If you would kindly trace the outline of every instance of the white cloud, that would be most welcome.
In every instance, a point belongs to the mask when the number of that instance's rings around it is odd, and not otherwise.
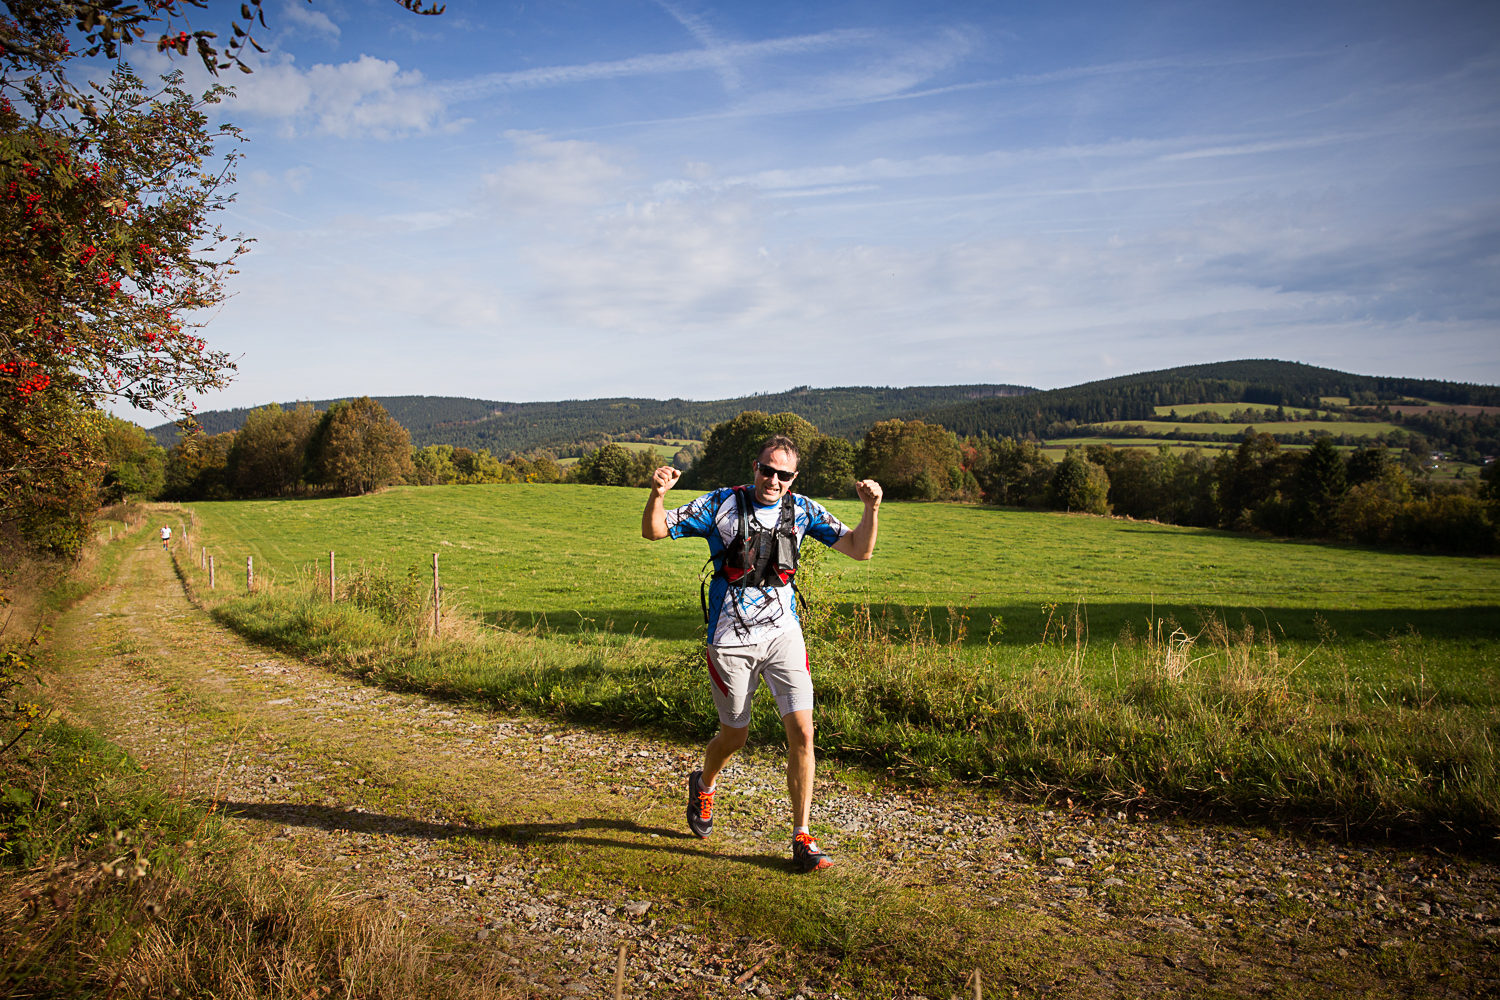
[[[445,104],[419,71],[402,71],[397,63],[362,54],[357,60],[336,64],[317,64],[303,71],[288,57],[281,63],[258,66],[254,74],[237,83],[238,100],[234,110],[282,121],[285,134],[311,129],[342,138],[368,135],[383,140],[411,133],[455,128],[463,123],[445,122]]]
[[[295,2],[286,2],[283,6],[279,16],[282,22],[294,25],[313,33],[323,35],[336,40],[341,36],[341,29],[322,11],[309,9],[305,3]]]
[[[614,159],[618,153],[601,144],[577,140],[556,140],[542,133],[511,130],[503,134],[516,145],[521,158],[482,179],[488,194],[505,210],[521,215],[549,214],[563,208],[589,208],[617,200],[627,170]]]
[[[1441,308],[1415,318],[1424,322],[1473,323],[1500,310],[1492,296],[1463,293],[1483,285],[1500,254],[1500,210],[1480,220],[1458,217],[1420,232],[1403,223],[1380,233],[1336,195],[1229,201],[1168,225],[1114,238],[1024,235],[942,242],[920,247],[871,242],[838,246],[813,239],[777,243],[770,198],[789,191],[774,187],[766,195],[747,185],[716,189],[680,182],[631,191],[616,149],[518,134],[524,159],[490,185],[503,187],[509,230],[523,239],[513,308],[525,328],[567,331],[592,343],[596,368],[611,371],[630,351],[667,352],[688,337],[718,344],[789,337],[799,355],[826,359],[819,384],[849,384],[857,370],[884,381],[897,369],[905,382],[951,381],[955,365],[995,378],[1025,359],[1045,359],[1063,382],[1166,363],[1213,329],[1214,353],[1266,353],[1257,336],[1288,357],[1306,357],[1315,341],[1326,351],[1350,351],[1357,331],[1388,327],[1411,313],[1413,298],[1449,288]],[[530,204],[547,206],[547,229],[515,228]],[[1450,257],[1466,258],[1456,279],[1442,278],[1459,263]],[[1126,358],[1116,342],[1138,349]]]
[[[311,168],[304,166],[300,166],[286,169],[282,175],[283,183],[295,193],[301,193],[312,174]]]

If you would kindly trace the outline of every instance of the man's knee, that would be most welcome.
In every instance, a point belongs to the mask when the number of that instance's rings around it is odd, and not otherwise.
[[[798,711],[789,714],[783,718],[787,736],[789,749],[804,749],[809,750],[813,747],[814,737],[814,726],[811,711]]]
[[[744,747],[748,738],[749,727],[732,727],[721,724],[721,728],[717,738],[721,748],[727,752],[734,752]]]

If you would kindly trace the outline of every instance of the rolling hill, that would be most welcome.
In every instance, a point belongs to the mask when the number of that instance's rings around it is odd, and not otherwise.
[[[1113,425],[1149,425],[1162,419],[1164,408],[1227,404],[1298,409],[1321,406],[1326,399],[1357,397],[1373,400],[1425,400],[1435,404],[1426,415],[1354,410],[1343,419],[1375,421],[1394,419],[1435,441],[1457,444],[1466,432],[1481,451],[1493,434],[1494,415],[1455,414],[1440,405],[1474,408],[1500,405],[1500,387],[1443,381],[1361,375],[1292,362],[1261,359],[1202,364],[1127,375],[1045,392],[1017,385],[797,388],[784,392],[709,401],[620,398],[520,403],[451,397],[393,396],[376,397],[412,435],[414,445],[445,444],[488,450],[498,455],[547,447],[562,452],[610,437],[702,439],[713,425],[746,410],[798,413],[828,434],[857,440],[875,421],[896,418],[936,423],[958,433],[1055,439],[1089,436],[1094,428]],[[202,412],[197,419],[210,434],[239,428],[249,409]],[[175,424],[151,429],[159,442],[169,446],[178,438]],[[1239,427],[1200,425],[1191,437],[1207,439],[1212,430],[1238,434]],[[333,400],[320,400],[311,405],[324,410]],[[1303,423],[1292,430],[1307,431],[1318,426]]]
[[[701,439],[713,425],[746,410],[799,413],[829,434],[857,437],[878,420],[905,416],[911,412],[978,399],[1029,394],[1037,390],[1016,385],[964,385],[960,386],[797,388],[784,392],[713,401],[673,399],[622,398],[521,403],[451,397],[415,396],[374,397],[411,433],[414,446],[440,444],[487,449],[498,455],[541,448],[561,448],[607,435]],[[210,434],[239,429],[250,408],[197,413],[198,423]],[[177,425],[168,422],[149,431],[167,448],[177,441]],[[334,400],[311,401],[315,409],[326,409]]]

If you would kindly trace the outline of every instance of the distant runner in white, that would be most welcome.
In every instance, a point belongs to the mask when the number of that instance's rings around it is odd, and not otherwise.
[[[172,532],[171,527],[163,526],[160,531],[160,538],[164,550],[168,550]]]
[[[642,535],[647,539],[702,537],[708,541],[715,572],[704,606],[709,638],[705,658],[722,729],[707,747],[704,765],[687,779],[687,821],[694,834],[703,839],[712,834],[712,808],[717,776],[730,757],[746,744],[753,696],[762,678],[776,700],[788,739],[788,786],[791,809],[793,862],[804,872],[820,871],[833,863],[811,835],[808,826],[814,778],[813,694],[808,657],[798,617],[794,579],[802,540],[808,536],[856,560],[869,560],[875,547],[882,488],[871,479],[855,483],[865,511],[857,527],[851,530],[816,502],[790,491],[801,458],[793,440],[777,434],[764,442],[753,466],[753,485],[719,489],[668,513],[662,497],[677,481],[681,472],[671,467],[656,468],[642,520]]]

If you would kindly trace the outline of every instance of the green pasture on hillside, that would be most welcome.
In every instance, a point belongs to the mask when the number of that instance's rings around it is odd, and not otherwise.
[[[1217,413],[1227,418],[1234,412],[1252,408],[1263,411],[1269,409],[1274,413],[1275,407],[1268,407],[1262,404],[1251,404],[1250,403],[1218,403],[1186,404],[1155,406],[1154,411],[1159,416],[1165,418],[1175,411],[1181,417],[1207,412]],[[1283,407],[1283,413],[1290,415],[1305,415],[1313,411],[1309,409],[1294,407]]]
[[[1317,643],[1319,616],[1348,641],[1380,641],[1413,628],[1423,636],[1492,643],[1500,633],[1500,561],[1288,540],[1098,517],[947,504],[886,503],[876,558],[859,564],[831,552],[812,572],[836,601],[896,607],[956,608],[967,616],[971,643],[1032,644],[1042,633],[1049,604],[1081,605],[1092,641],[1109,643],[1128,625],[1139,632],[1148,618],[1170,615],[1186,624],[1214,609],[1236,624],[1246,619],[1283,637]],[[697,580],[708,550],[701,540],[645,542],[638,532],[646,490],[565,485],[401,487],[366,497],[317,500],[267,500],[193,504],[217,563],[220,586],[243,590],[245,556],[254,555],[258,577],[286,582],[326,567],[328,550],[336,550],[341,575],[362,564],[430,574],[431,556],[438,552],[446,591],[481,616],[569,630],[603,628],[667,639],[691,639],[702,635]],[[862,511],[857,501],[823,501],[852,526]],[[693,495],[673,492],[667,505],[683,504]]]
[[[1081,448],[1096,445],[1107,445],[1118,449],[1133,448],[1153,451],[1165,445],[1172,454],[1180,456],[1197,451],[1211,458],[1222,452],[1232,452],[1240,446],[1237,442],[1184,442],[1160,439],[1120,436],[1087,436],[1074,438],[1055,438],[1040,445],[1042,450],[1053,453],[1053,457],[1059,459],[1069,448]],[[1295,444],[1281,444],[1282,451],[1306,451],[1313,445]],[[1335,449],[1346,454],[1355,450],[1357,445],[1333,445]],[[1267,425],[1274,427],[1285,425]]]
[[[1258,421],[1246,424],[1214,424],[1180,423],[1168,421],[1124,421],[1093,425],[1096,432],[1120,432],[1125,427],[1143,427],[1146,433],[1168,433],[1178,431],[1185,435],[1195,434],[1238,433],[1245,426],[1253,426],[1262,433],[1285,434],[1320,431],[1335,435],[1347,435],[1355,437],[1372,437],[1404,429],[1388,422],[1332,421]]]
[[[1180,456],[1196,451],[1211,458],[1223,451],[1231,451],[1239,446],[1235,443],[1197,442],[1187,443],[1135,437],[1113,436],[1089,436],[1074,438],[1054,438],[1040,446],[1043,451],[1051,452],[1053,457],[1058,460],[1069,448],[1084,448],[1096,445],[1107,445],[1118,449],[1133,448],[1154,451],[1164,444],[1172,454]],[[1282,446],[1289,449],[1302,446]]]
[[[669,463],[677,452],[682,448],[689,445],[703,443],[692,439],[669,439],[667,444],[661,445],[639,442],[618,442],[623,448],[635,452],[644,452],[654,449],[661,458],[664,463]],[[566,469],[581,460],[576,457],[569,457],[558,460],[561,466]]]

